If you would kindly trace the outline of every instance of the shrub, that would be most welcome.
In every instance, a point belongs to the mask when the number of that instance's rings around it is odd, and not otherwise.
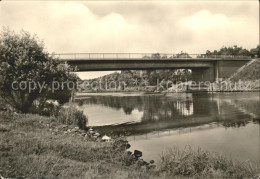
[[[59,113],[60,108],[61,110],[61,106],[60,104],[56,104],[52,102],[48,102],[50,101],[46,102],[40,106],[39,106],[35,104],[30,108],[30,112],[33,114],[38,114],[46,116],[52,116],[57,117]]]
[[[84,112],[75,108],[77,107],[71,106],[67,107],[62,107],[60,111],[59,110],[58,119],[61,123],[68,125],[76,125],[81,129],[85,130],[87,129],[86,124],[87,126],[88,119],[84,113],[82,113]]]
[[[62,104],[68,101],[71,95],[71,90],[67,88],[68,87],[53,92],[52,87],[53,81],[63,82],[68,81],[76,82],[77,78],[75,74],[70,73],[71,69],[69,65],[60,61],[47,53],[44,49],[44,44],[35,36],[30,35],[28,32],[22,31],[18,34],[5,28],[0,35],[0,98],[7,104],[18,111],[25,113],[31,112],[31,111],[36,100],[39,104],[38,107],[40,110],[47,100],[56,100],[61,104]],[[23,84],[26,88],[19,87],[19,84]],[[41,85],[42,89],[38,86]],[[31,88],[29,89],[30,84]]]

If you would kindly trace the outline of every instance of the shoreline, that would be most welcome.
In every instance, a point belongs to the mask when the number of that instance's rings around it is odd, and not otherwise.
[[[0,175],[4,177],[14,177],[29,178],[33,177],[62,178],[66,177],[75,178],[97,178],[95,177],[123,178],[151,178],[184,177],[195,178],[200,176],[205,178],[214,177],[254,177],[260,170],[249,170],[243,165],[235,161],[200,149],[200,151],[172,149],[163,155],[159,161],[153,161],[147,162],[142,159],[142,151],[137,150],[133,153],[127,150],[131,147],[128,142],[123,136],[113,138],[112,140],[104,141],[98,131],[92,130],[84,131],[72,125],[65,125],[58,122],[56,118],[29,114],[16,114],[8,112],[0,112],[0,135],[3,140],[0,144],[0,155],[3,160],[0,161]],[[222,168],[214,163],[218,161],[226,168]],[[179,165],[172,156],[175,155],[180,161]],[[198,165],[202,169],[197,169]],[[197,158],[200,162],[198,163]]]

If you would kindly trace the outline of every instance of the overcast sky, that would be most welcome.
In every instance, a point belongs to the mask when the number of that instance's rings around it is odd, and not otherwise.
[[[37,34],[40,39],[44,40],[46,48],[49,52],[63,53],[78,52],[142,52],[153,53],[157,52],[166,53],[177,53],[183,51],[190,53],[205,53],[206,50],[214,50],[226,46],[238,45],[249,49],[257,47],[259,36],[259,4],[257,0],[255,1],[177,1],[162,1],[158,2],[146,1],[118,1],[112,2],[100,1],[96,2],[92,1],[86,2],[81,1],[77,2],[61,1],[39,1],[35,2],[31,1],[0,1],[0,26],[6,26],[17,31],[22,29]],[[80,73],[80,77],[85,78],[90,78],[100,76],[108,72],[92,72],[90,73]]]

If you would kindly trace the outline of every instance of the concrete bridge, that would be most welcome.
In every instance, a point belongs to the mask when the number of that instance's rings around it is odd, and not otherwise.
[[[225,79],[231,76],[236,70],[244,65],[252,59],[248,56],[232,56],[197,54],[173,54],[131,53],[65,53],[61,54],[54,54],[55,57],[59,57],[59,59],[65,61],[73,67],[77,67],[78,71],[99,71],[132,70],[137,70],[160,69],[192,69],[192,77],[194,81],[209,81],[213,82],[221,78]]]

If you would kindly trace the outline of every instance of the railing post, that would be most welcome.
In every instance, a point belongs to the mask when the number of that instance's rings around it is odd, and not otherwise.
[[[90,58],[90,52],[89,54],[89,60]]]
[[[74,54],[74,57],[76,61],[76,54]]]
[[[103,60],[104,58],[104,52],[103,54]]]
[[[130,56],[130,52],[129,55],[129,60],[131,57]]]

